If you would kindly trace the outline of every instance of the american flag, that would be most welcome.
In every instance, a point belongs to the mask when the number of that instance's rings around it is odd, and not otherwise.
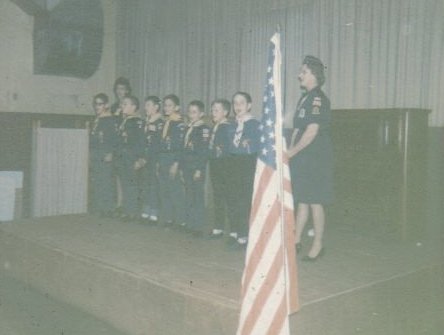
[[[288,162],[285,156],[285,145],[282,135],[282,116],[280,67],[281,63],[280,42],[280,33],[275,33],[271,39],[268,62],[267,76],[263,104],[263,113],[261,123],[261,149],[257,161],[250,219],[249,241],[247,246],[245,266],[242,279],[241,300],[241,308],[237,335],[281,335],[290,334],[289,315],[297,311],[299,307],[297,287],[297,275],[294,239],[294,218],[293,201]]]

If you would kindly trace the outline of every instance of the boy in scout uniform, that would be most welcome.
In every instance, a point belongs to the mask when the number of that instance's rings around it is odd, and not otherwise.
[[[161,100],[156,96],[148,96],[145,100],[146,121],[144,130],[146,143],[145,142],[146,160],[146,164],[143,171],[144,172],[143,191],[143,203],[142,219],[147,220],[151,223],[157,223],[158,219],[159,201],[159,185],[158,172],[159,156],[162,133],[165,121],[163,119],[161,111]]]
[[[184,150],[181,167],[185,184],[186,200],[186,218],[187,228],[197,237],[202,236],[205,219],[205,207],[204,186],[208,156],[208,146],[210,138],[210,130],[209,126],[205,124],[203,118],[205,114],[203,101],[195,100],[188,104],[188,111],[189,123],[186,130],[184,140]]]
[[[160,215],[163,222],[167,227],[174,224],[184,225],[185,221],[185,199],[184,186],[179,171],[179,165],[184,145],[183,145],[185,125],[180,112],[180,100],[176,95],[170,94],[163,98],[163,106],[165,121],[160,142],[159,165],[159,173],[161,210]]]
[[[139,185],[139,172],[146,162],[144,150],[144,122],[139,115],[138,110],[139,106],[139,102],[137,98],[133,96],[129,96],[124,98],[122,105],[123,120],[119,128],[119,134],[118,161],[122,187],[122,212],[121,219],[127,221],[135,220],[139,215],[139,196],[140,192]]]

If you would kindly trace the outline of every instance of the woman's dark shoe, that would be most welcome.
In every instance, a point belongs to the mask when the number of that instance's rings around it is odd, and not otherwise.
[[[323,247],[315,257],[311,257],[307,255],[302,258],[302,261],[307,262],[314,262],[323,257],[325,253],[325,249]]]

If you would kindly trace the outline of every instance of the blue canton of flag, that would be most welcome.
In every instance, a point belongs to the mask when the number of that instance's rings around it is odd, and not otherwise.
[[[266,83],[265,87],[263,101],[263,112],[260,127],[261,133],[259,158],[267,165],[276,170],[276,143],[275,139],[276,107],[275,88],[273,68],[274,60],[275,62],[276,51],[274,43],[272,43],[269,49],[268,62]]]

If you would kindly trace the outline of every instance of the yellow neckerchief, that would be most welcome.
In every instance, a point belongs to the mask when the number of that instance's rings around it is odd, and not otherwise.
[[[152,123],[156,121],[161,118],[162,118],[162,114],[161,113],[157,113],[153,115],[148,119],[149,124],[150,123]]]
[[[162,138],[164,139],[166,138],[168,134],[170,121],[181,121],[182,119],[182,118],[181,114],[175,112],[169,116],[166,121],[164,126],[162,134]]]
[[[193,122],[192,122],[188,125],[188,129],[185,136],[184,142],[184,146],[186,147],[189,141],[190,134],[192,133],[193,128],[197,127],[204,124],[204,121],[201,119],[198,120]]]

